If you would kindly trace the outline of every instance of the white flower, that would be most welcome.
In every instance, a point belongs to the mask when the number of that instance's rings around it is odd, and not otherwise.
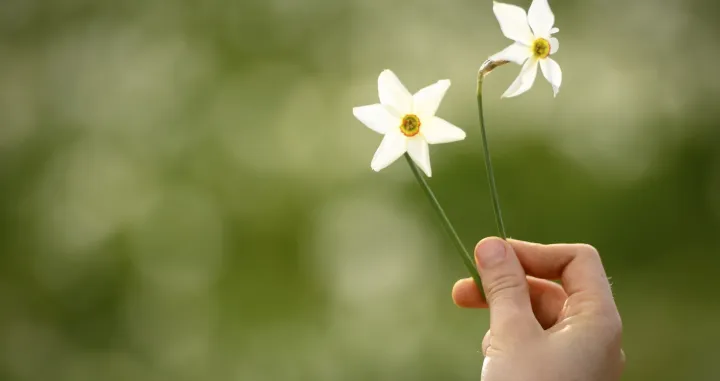
[[[559,31],[554,25],[555,17],[551,10],[547,0],[533,0],[527,14],[522,8],[514,5],[494,2],[493,10],[499,22],[503,34],[508,38],[516,42],[502,51],[490,57],[491,61],[507,61],[514,62],[523,66],[519,75],[502,97],[513,97],[521,94],[530,89],[536,78],[538,62],[545,77],[553,87],[554,95],[557,96],[562,80],[562,73],[559,64],[548,56],[557,52],[559,45],[558,40],[550,36]]]
[[[463,140],[466,136],[463,130],[434,115],[450,85],[450,80],[441,80],[411,95],[393,72],[385,69],[378,78],[379,104],[357,107],[353,109],[354,116],[369,128],[385,136],[371,161],[371,169],[379,171],[387,167],[407,152],[412,159],[429,178],[432,174],[430,162],[428,144],[446,143]]]

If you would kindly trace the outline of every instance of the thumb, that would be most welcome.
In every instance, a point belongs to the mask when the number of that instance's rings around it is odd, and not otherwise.
[[[516,335],[522,335],[537,332],[542,330],[533,313],[530,300],[529,290],[525,273],[512,247],[504,240],[494,237],[481,240],[476,247],[475,254],[479,272],[490,309],[490,328],[495,336]]]

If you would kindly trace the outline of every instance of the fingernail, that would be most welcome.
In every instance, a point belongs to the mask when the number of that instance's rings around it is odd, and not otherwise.
[[[506,257],[505,246],[503,240],[496,238],[491,238],[480,242],[475,251],[476,258],[480,267],[485,268],[490,268],[502,262]]]

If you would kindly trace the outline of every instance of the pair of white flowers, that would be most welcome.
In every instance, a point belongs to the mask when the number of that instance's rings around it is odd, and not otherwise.
[[[463,130],[434,115],[450,85],[450,80],[443,80],[422,89],[413,95],[409,92],[392,71],[384,70],[378,79],[379,104],[357,107],[352,110],[355,117],[372,130],[385,135],[371,162],[371,168],[376,171],[384,169],[406,153],[429,178],[432,174],[428,145],[453,142],[462,140],[467,136]],[[562,73],[558,64],[549,57],[559,49],[558,39],[550,36],[559,31],[554,25],[554,17],[547,0],[533,0],[528,12],[518,6],[494,2],[493,10],[504,35],[515,42],[511,46],[490,57],[491,61],[498,62],[509,61],[523,66],[520,73],[502,97],[515,97],[527,91],[532,87],[537,75],[537,67],[540,66],[542,73],[552,86],[556,96],[562,81]]]

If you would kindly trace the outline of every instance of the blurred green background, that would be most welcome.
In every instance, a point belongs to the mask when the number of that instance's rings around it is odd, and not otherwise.
[[[173,0],[3,0],[0,4],[0,381],[371,380],[478,380],[482,359],[480,343],[488,324],[487,311],[460,310],[451,303],[450,290],[455,280],[467,274],[406,166],[401,162],[375,174],[369,164],[381,138],[352,117],[351,107],[377,102],[377,74],[390,67],[413,92],[444,77],[454,81],[438,114],[469,132],[465,142],[431,147],[434,172],[432,186],[469,247],[495,230],[483,163],[474,96],[476,69],[485,58],[509,45],[491,11],[491,0]],[[553,0],[562,49],[554,56],[564,71],[564,82],[558,98],[540,75],[532,91],[518,98],[499,100],[520,69],[514,64],[499,68],[485,81],[486,113],[499,189],[509,234],[520,239],[542,242],[587,242],[597,247],[603,256],[624,321],[627,368],[624,380],[720,380],[720,298],[720,131],[717,2],[709,0],[663,1],[647,0]],[[530,0],[512,2],[527,9]]]

